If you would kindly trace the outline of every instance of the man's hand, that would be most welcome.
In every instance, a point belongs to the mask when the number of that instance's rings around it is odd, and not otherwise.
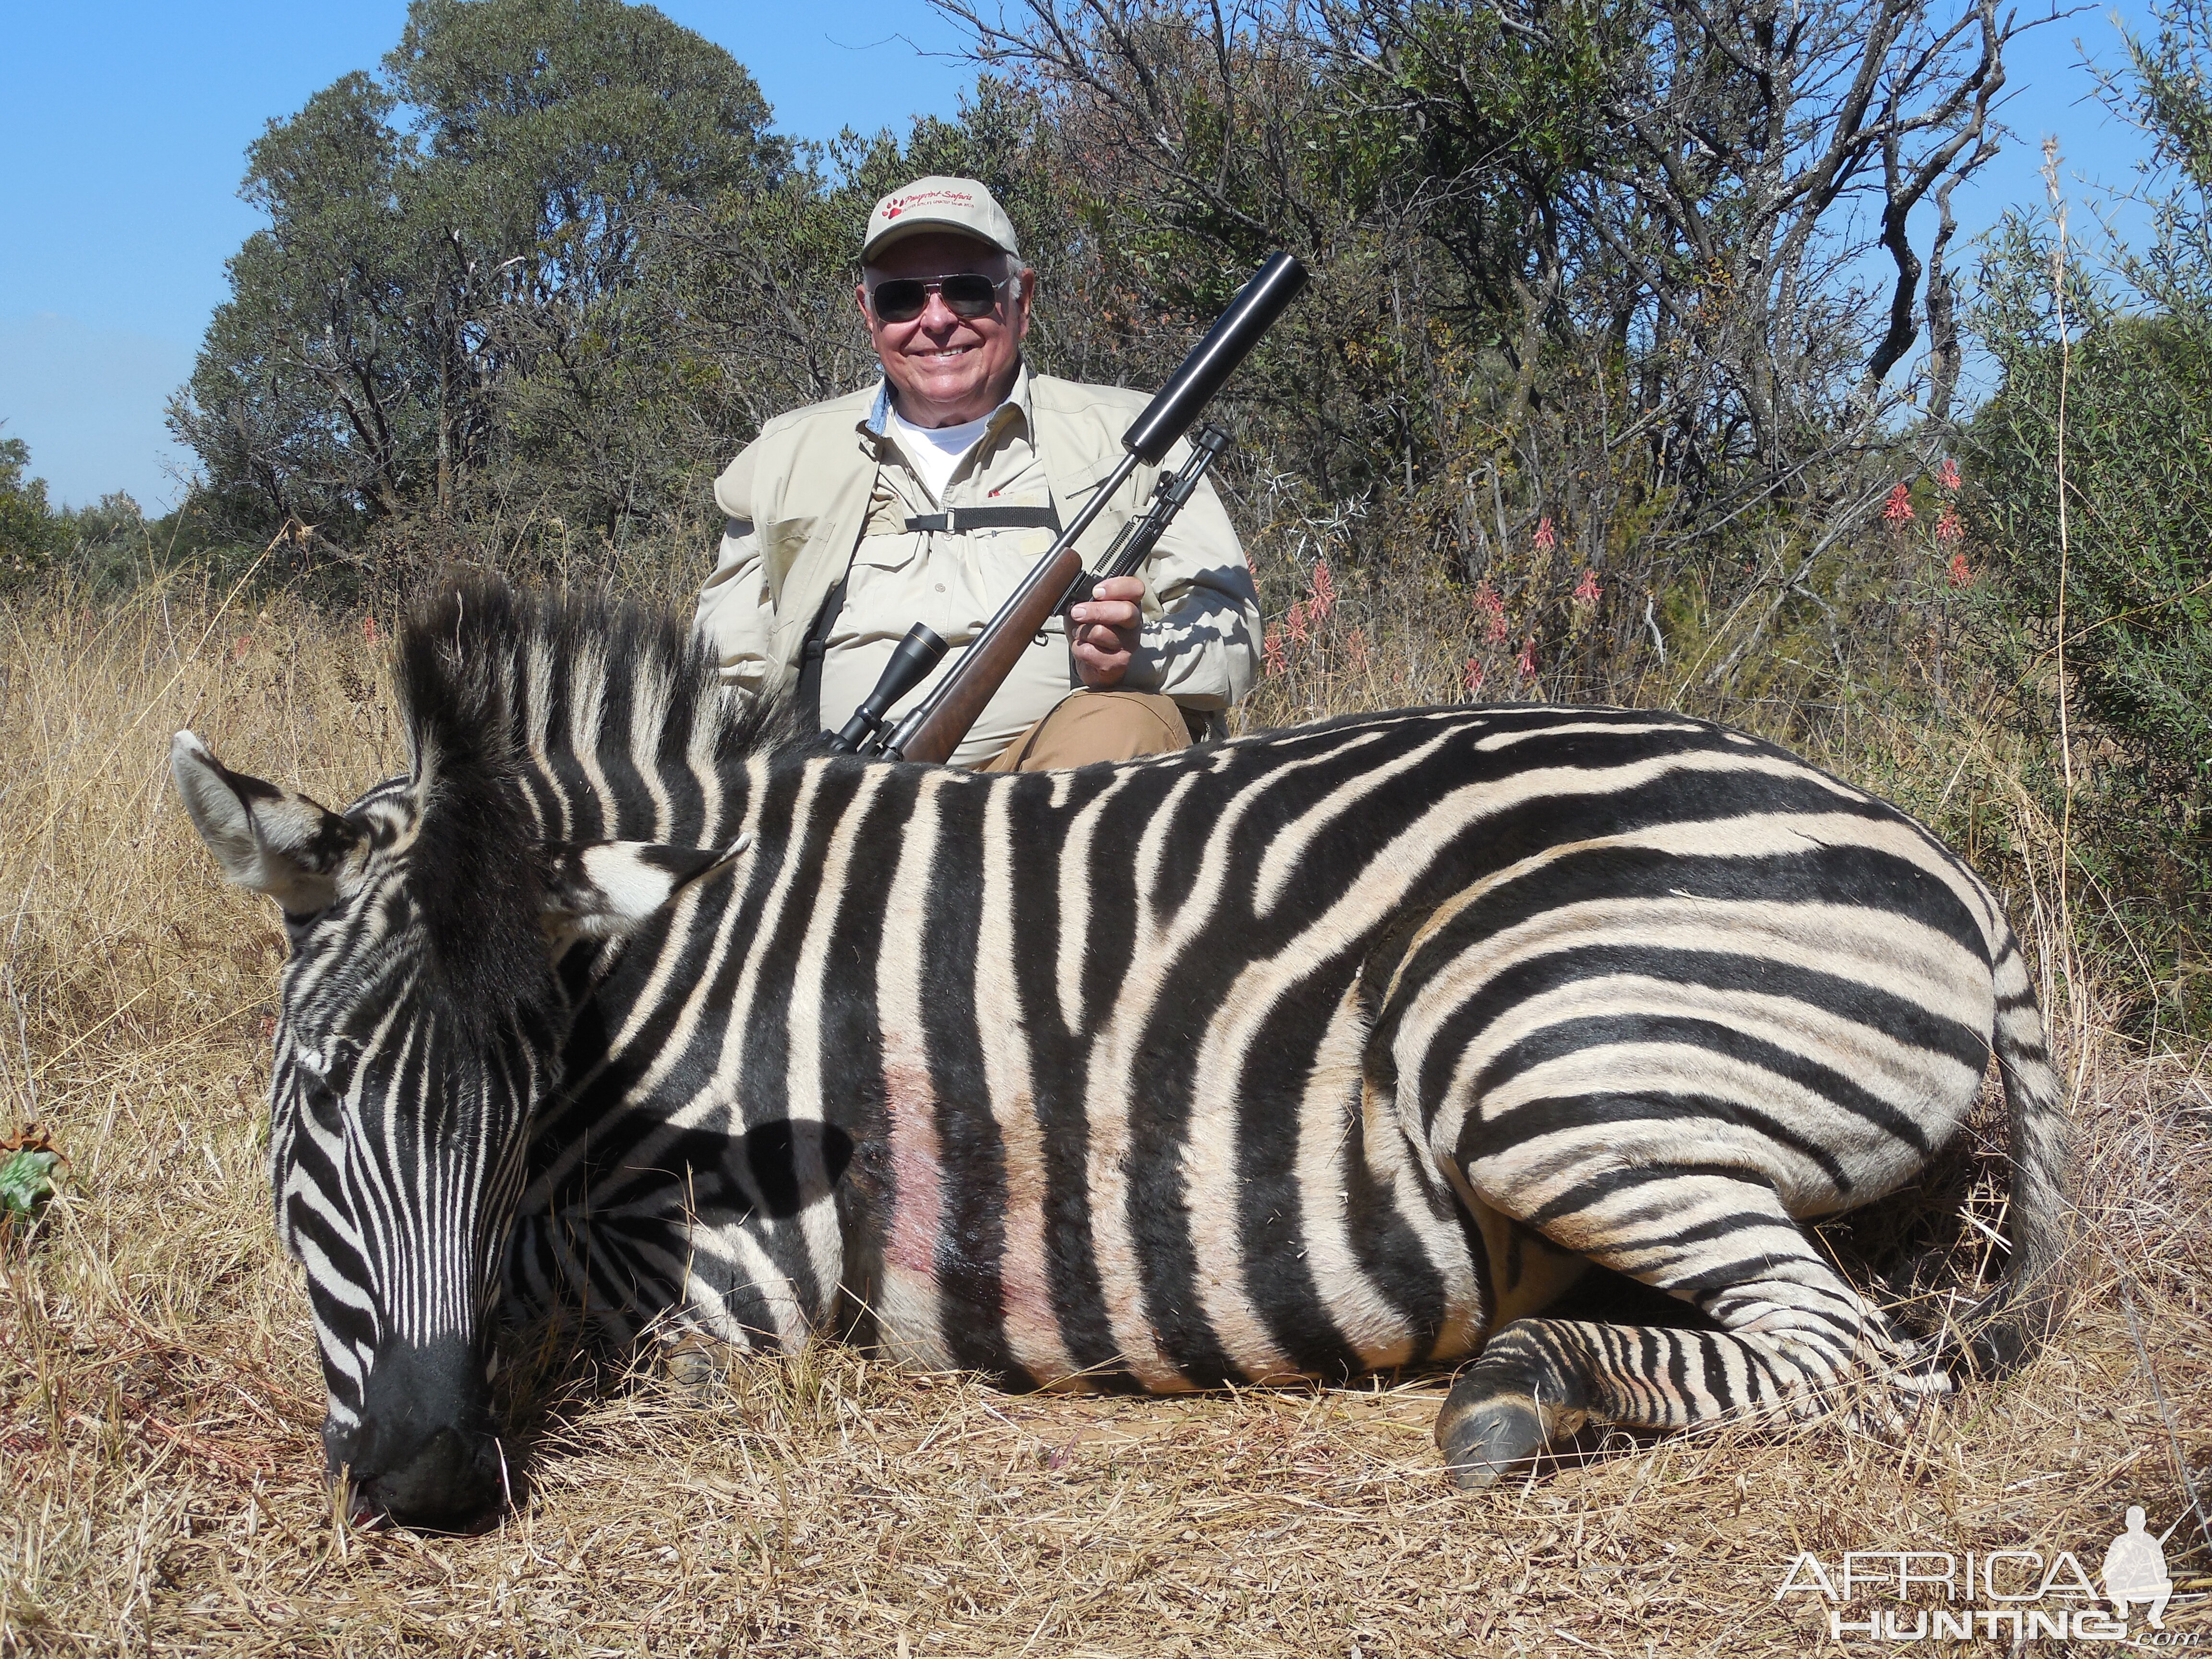
[[[1073,650],[1079,678],[1089,690],[1111,690],[1123,679],[1139,641],[1145,585],[1140,577],[1122,575],[1098,582],[1091,599],[1070,608]]]

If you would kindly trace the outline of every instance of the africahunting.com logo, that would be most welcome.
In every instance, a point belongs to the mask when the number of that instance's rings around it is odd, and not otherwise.
[[[2095,1581],[2074,1553],[2012,1549],[1959,1554],[1933,1551],[1857,1551],[1828,1560],[1807,1551],[1792,1558],[1774,1593],[1778,1602],[1808,1595],[1826,1602],[1828,1635],[1890,1643],[1994,1638],[2014,1645],[2039,1638],[2079,1641],[2128,1641],[2135,1618],[2146,1627],[2131,1639],[2153,1646],[2197,1647],[2199,1633],[2167,1632],[2164,1620],[2177,1588],[2167,1571],[2163,1547],[2174,1528],[2154,1536],[2147,1528],[2145,1510],[2133,1505],[2126,1510],[2124,1529],[2107,1546]],[[1866,1612],[1846,1609],[1869,1598],[1888,1598],[1908,1605]]]

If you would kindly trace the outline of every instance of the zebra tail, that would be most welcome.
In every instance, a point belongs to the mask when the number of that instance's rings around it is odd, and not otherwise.
[[[2065,1310],[2073,1241],[2073,1127],[2064,1096],[2064,1085],[2049,1047],[2046,1026],[2018,939],[2008,932],[1994,971],[1997,1003],[1992,1043],[2006,1100],[2011,1185],[2008,1218],[2011,1252],[2000,1282],[1947,1335],[1939,1352],[1947,1370],[1983,1377],[2002,1375],[2021,1363],[2051,1333]]]

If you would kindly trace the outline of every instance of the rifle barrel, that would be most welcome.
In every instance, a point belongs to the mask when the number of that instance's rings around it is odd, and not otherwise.
[[[1308,272],[1292,255],[1279,251],[1267,259],[1124,436],[1124,446],[1150,464],[1158,464],[1305,284]]]

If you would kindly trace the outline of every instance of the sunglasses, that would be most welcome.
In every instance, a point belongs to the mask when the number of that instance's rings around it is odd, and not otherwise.
[[[933,279],[894,279],[879,282],[869,293],[871,308],[879,322],[896,324],[914,320],[924,312],[931,292],[940,295],[947,308],[957,317],[971,319],[988,314],[997,308],[999,290],[1011,277],[996,281],[977,273],[944,275]]]

